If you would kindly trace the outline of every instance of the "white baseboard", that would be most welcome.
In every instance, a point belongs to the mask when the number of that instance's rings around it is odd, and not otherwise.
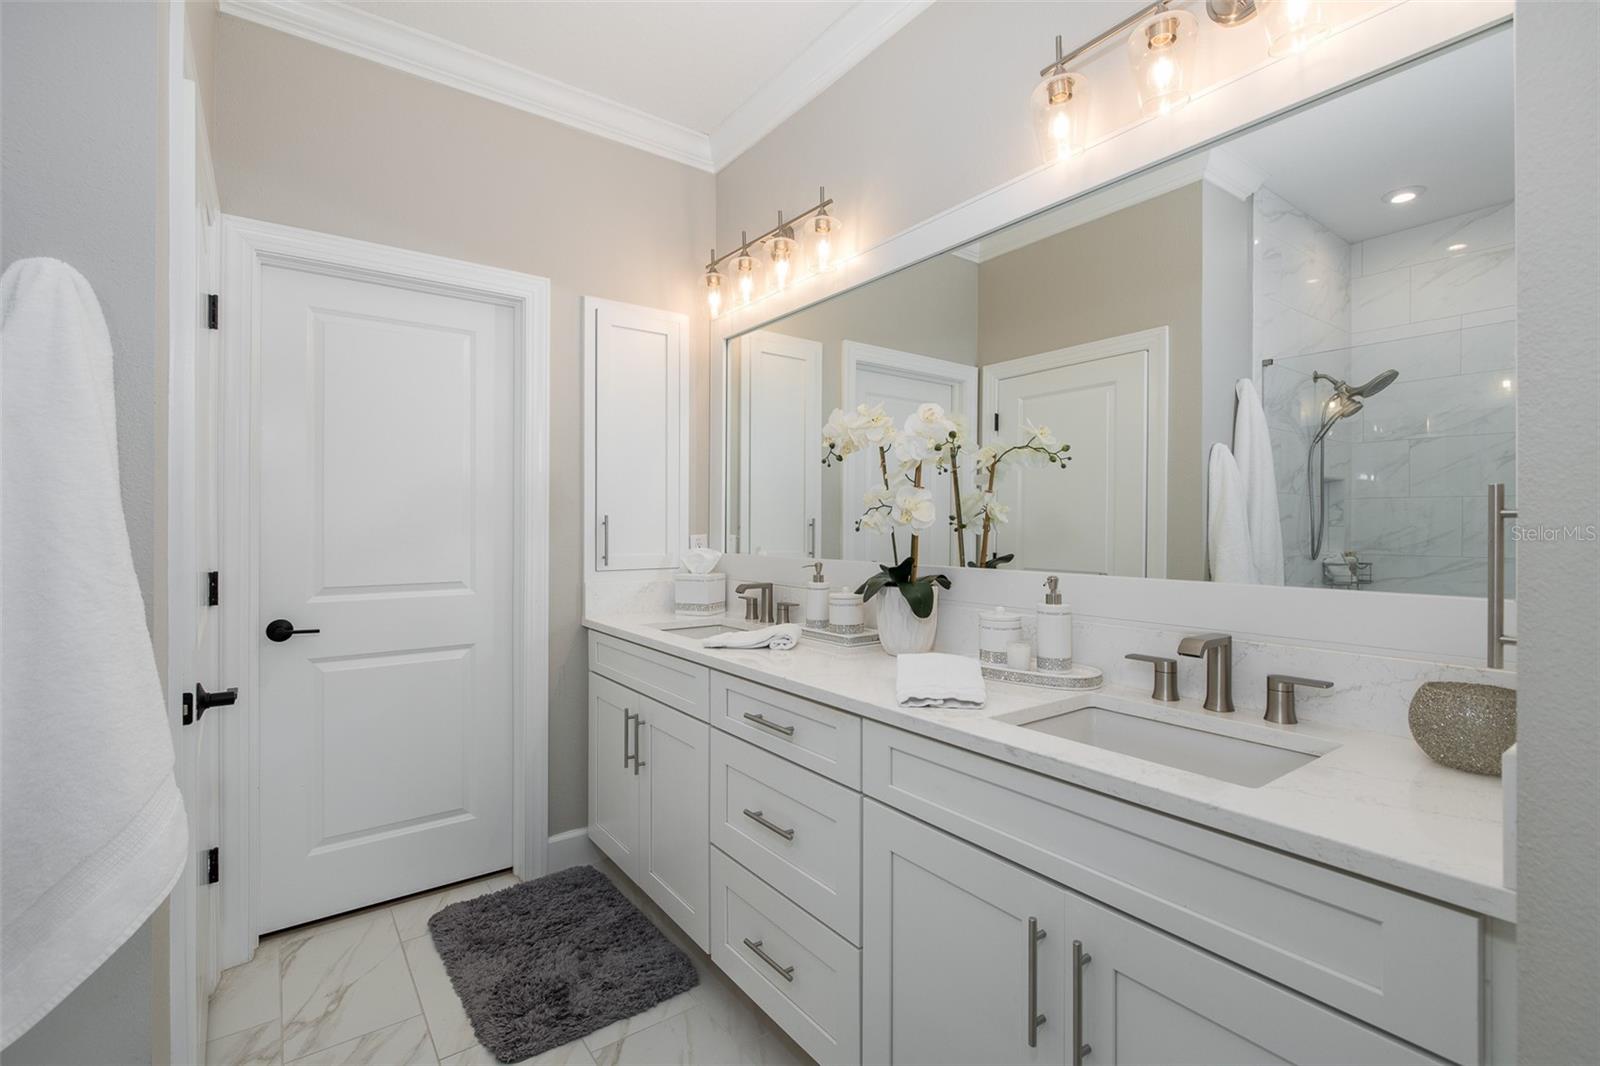
[[[601,857],[601,853],[588,837],[586,828],[579,828],[553,835],[548,840],[546,851],[546,873],[552,873],[574,866],[595,864]]]

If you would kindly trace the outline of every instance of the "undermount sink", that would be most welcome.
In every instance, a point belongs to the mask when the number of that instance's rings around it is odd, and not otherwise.
[[[1090,705],[1022,724],[1023,728],[1248,787],[1259,787],[1315,760],[1323,752],[1307,752],[1099,706]]]
[[[744,631],[744,627],[717,622],[703,623],[691,623],[664,625],[659,628],[663,631],[690,638],[697,639],[711,636]]]

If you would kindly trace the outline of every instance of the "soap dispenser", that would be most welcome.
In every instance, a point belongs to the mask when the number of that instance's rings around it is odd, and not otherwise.
[[[804,593],[804,619],[807,626],[815,628],[824,628],[829,622],[829,590],[824,576],[822,560],[804,565],[814,571]]]
[[[1072,669],[1072,619],[1069,606],[1064,604],[1059,588],[1059,578],[1051,574],[1044,583],[1046,591],[1043,601],[1036,606],[1036,669],[1043,672],[1064,673]]]

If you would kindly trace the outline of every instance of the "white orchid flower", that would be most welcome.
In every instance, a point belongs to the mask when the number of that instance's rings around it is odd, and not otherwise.
[[[890,522],[889,512],[880,510],[867,511],[858,522],[860,531],[876,533],[889,532]]]
[[[893,432],[894,426],[893,420],[886,412],[881,403],[876,405],[861,404],[848,422],[852,434],[859,445],[876,447],[884,445]]]
[[[1009,520],[1009,508],[998,500],[993,493],[985,493],[983,500],[983,513],[991,523],[997,525],[1006,524]]]
[[[921,405],[907,418],[903,428],[905,433],[918,435],[932,442],[945,442],[956,429],[956,425],[946,414],[942,406],[934,403],[926,403]]]
[[[825,445],[841,457],[851,455],[857,448],[848,417],[842,409],[835,408],[822,428],[822,438]]]
[[[871,488],[864,492],[863,503],[867,509],[889,506],[894,498],[894,491],[887,487]]]
[[[930,457],[933,453],[929,440],[911,429],[911,420],[908,419],[907,429],[894,437],[892,455],[903,471],[911,469]]]
[[[1028,439],[1032,439],[1041,446],[1053,452],[1059,448],[1059,444],[1048,426],[1036,425],[1030,420],[1024,418],[1024,431]]]
[[[932,526],[936,516],[936,509],[930,490],[910,485],[900,487],[896,493],[892,514],[893,521],[898,525],[908,527],[915,533],[920,533]]]
[[[983,445],[972,454],[973,471],[977,474],[985,474],[993,467],[998,455],[998,451],[993,445]]]

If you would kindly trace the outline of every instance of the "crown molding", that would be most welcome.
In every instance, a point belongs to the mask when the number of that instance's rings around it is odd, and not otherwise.
[[[727,117],[708,135],[344,3],[310,3],[297,0],[220,0],[221,12],[475,95],[708,172],[715,172],[760,140],[932,4],[932,0],[901,0],[859,3],[812,41],[774,78]]]
[[[710,135],[710,149],[718,170],[723,168],[806,105],[887,40],[932,5],[933,0],[870,0],[856,4],[808,45],[774,78],[726,117]]]
[[[707,172],[716,170],[707,135],[434,36],[345,4],[292,2],[288,0],[220,0],[221,12],[510,106]]]

